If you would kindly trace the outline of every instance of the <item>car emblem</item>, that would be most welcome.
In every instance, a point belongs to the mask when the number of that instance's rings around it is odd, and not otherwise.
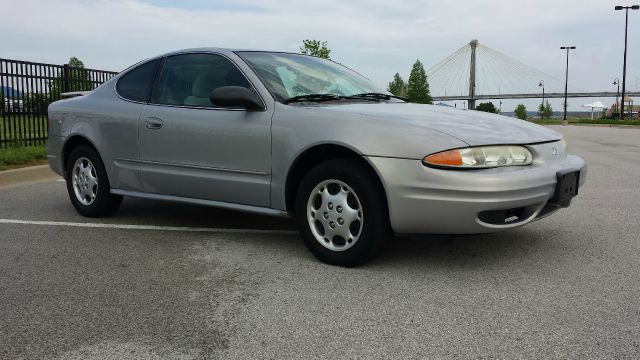
[[[552,155],[558,155],[558,151],[557,148],[553,147],[551,151]]]

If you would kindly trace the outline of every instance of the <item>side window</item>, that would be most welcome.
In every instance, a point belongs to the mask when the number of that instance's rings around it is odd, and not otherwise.
[[[116,90],[120,96],[129,100],[141,102],[145,102],[149,100],[155,77],[161,59],[156,59],[140,65],[124,74],[118,81],[116,85]]]
[[[158,104],[206,107],[214,107],[209,98],[212,91],[223,86],[240,86],[249,88],[250,84],[238,68],[227,59],[221,56],[212,54],[185,54],[171,56],[166,58],[156,89],[152,98],[152,102]]]

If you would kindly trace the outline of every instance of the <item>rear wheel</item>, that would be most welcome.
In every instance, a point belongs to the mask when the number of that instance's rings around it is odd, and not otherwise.
[[[383,190],[369,169],[359,162],[351,159],[335,159],[323,163],[310,170],[301,183],[296,200],[296,216],[305,244],[316,257],[326,263],[343,266],[354,266],[365,262],[378,255],[384,241],[392,235],[389,223],[388,212]]]
[[[122,196],[116,195],[110,193],[110,186],[103,163],[94,149],[85,145],[80,145],[71,152],[67,160],[66,173],[66,180],[68,193],[72,203],[75,208],[81,215],[89,217],[99,217],[106,216],[117,210],[122,201]]]

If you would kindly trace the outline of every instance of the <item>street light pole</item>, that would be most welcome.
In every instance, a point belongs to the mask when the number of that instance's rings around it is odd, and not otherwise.
[[[566,125],[567,121],[567,102],[568,80],[568,75],[569,55],[569,51],[572,49],[576,49],[576,47],[574,46],[563,46],[559,48],[565,50],[566,50],[566,66],[565,83],[564,102],[564,106],[563,125]]]
[[[624,53],[623,68],[622,91],[622,96],[621,100],[622,106],[621,115],[620,119],[624,119],[625,90],[626,84],[626,70],[627,48],[627,41],[628,19],[628,9],[635,10],[640,9],[640,5],[635,5],[631,6],[615,6],[614,10],[625,10],[625,20]]]
[[[542,99],[541,110],[542,108],[541,115],[541,119],[545,118],[544,117],[544,102],[545,94],[544,81],[542,80],[540,80],[539,85],[537,86],[542,87]]]
[[[613,85],[617,85],[617,89],[616,96],[615,104],[616,112],[618,112],[618,118],[620,121],[620,116],[619,109],[618,100],[620,89],[619,79],[617,78],[615,78],[613,84]]]

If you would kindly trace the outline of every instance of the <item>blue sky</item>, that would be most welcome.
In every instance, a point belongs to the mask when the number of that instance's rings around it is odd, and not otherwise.
[[[612,9],[619,2],[606,0],[470,0],[464,1],[420,0],[388,1],[360,0],[325,0],[316,2],[292,0],[200,0],[188,1],[152,0],[0,0],[2,14],[22,14],[3,18],[0,57],[42,62],[65,63],[72,55],[80,58],[88,67],[118,71],[142,59],[173,50],[194,47],[211,46],[289,51],[297,51],[304,38],[327,40],[334,59],[366,75],[384,88],[397,71],[406,78],[414,61],[419,58],[427,69],[474,38],[483,44],[560,79],[564,77],[564,53],[557,48],[568,43],[579,48],[571,54],[570,86],[583,90],[614,91],[613,78],[622,77],[622,64],[624,15]],[[630,17],[627,90],[640,89],[640,11],[635,11]],[[579,110],[581,105],[597,99],[574,99],[569,101],[570,109]],[[503,109],[512,110],[518,101],[504,101]],[[560,110],[562,100],[551,100],[553,107]],[[539,100],[525,100],[531,110]],[[613,103],[613,99],[600,99],[606,104]]]

